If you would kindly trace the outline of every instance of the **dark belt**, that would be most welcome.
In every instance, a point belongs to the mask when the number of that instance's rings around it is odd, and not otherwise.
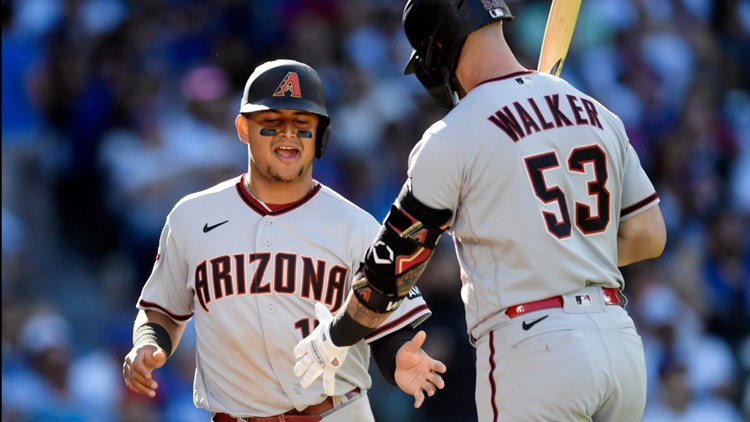
[[[522,304],[516,305],[508,308],[504,313],[511,318],[530,312],[546,309],[563,307],[564,301],[562,296],[558,296]],[[620,305],[624,304],[624,298],[621,298],[621,295],[618,289],[614,288],[602,288],[604,299],[606,305]]]
[[[321,403],[309,406],[301,411],[294,409],[283,414],[273,416],[261,417],[252,417],[236,418],[224,413],[215,413],[211,422],[318,422],[322,420],[320,415],[334,408],[333,398],[329,396]],[[344,394],[346,398],[351,399],[361,392],[360,388],[356,388]]]

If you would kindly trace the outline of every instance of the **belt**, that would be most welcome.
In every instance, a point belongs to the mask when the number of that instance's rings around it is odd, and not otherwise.
[[[319,404],[309,406],[301,411],[294,409],[283,414],[265,417],[252,417],[236,418],[224,413],[215,413],[211,422],[318,422],[322,420],[320,415],[334,408],[333,398],[329,396]],[[344,394],[347,399],[351,399],[361,392],[360,388],[356,388]]]
[[[564,303],[562,295],[549,298],[513,306],[508,308],[505,312],[508,317],[512,318],[529,312],[552,308],[562,308]],[[602,288],[604,299],[606,305],[622,305],[624,302],[618,289],[614,288]]]

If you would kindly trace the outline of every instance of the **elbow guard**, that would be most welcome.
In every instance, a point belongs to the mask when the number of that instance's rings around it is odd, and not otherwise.
[[[354,292],[360,302],[375,312],[384,313],[395,310],[414,285],[421,274],[443,232],[447,229],[447,224],[452,216],[452,211],[447,209],[434,209],[417,200],[405,185],[385,220],[377,238],[368,249],[363,267],[353,286]]]

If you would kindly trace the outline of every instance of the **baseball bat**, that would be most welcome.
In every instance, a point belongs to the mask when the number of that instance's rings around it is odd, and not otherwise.
[[[560,75],[572,38],[582,0],[552,0],[551,6],[546,25],[538,63],[538,71],[545,72],[558,76]]]

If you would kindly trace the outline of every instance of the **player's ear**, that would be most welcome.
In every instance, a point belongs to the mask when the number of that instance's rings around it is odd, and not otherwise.
[[[237,131],[238,136],[241,142],[245,144],[249,144],[249,126],[250,122],[247,116],[239,113],[235,121],[235,124]]]

